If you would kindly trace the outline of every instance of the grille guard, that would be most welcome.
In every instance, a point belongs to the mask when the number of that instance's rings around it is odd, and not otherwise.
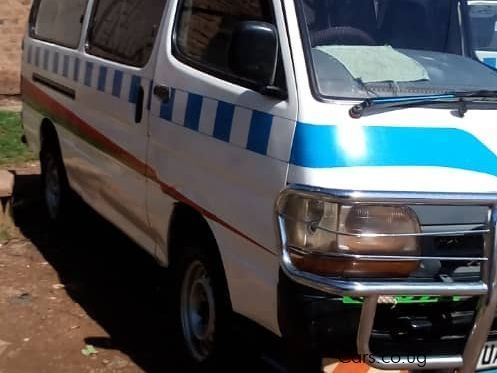
[[[297,283],[334,295],[358,296],[364,297],[356,342],[358,354],[373,356],[371,366],[380,369],[388,370],[411,369],[451,369],[458,373],[474,373],[481,351],[487,340],[490,329],[494,320],[497,306],[497,195],[455,194],[442,194],[430,195],[415,193],[373,193],[334,191],[296,187],[295,189],[307,192],[321,193],[338,201],[350,203],[365,202],[416,204],[470,205],[481,204],[489,205],[488,230],[484,235],[484,256],[487,260],[481,262],[481,280],[472,282],[422,282],[350,281],[317,275],[301,271],[293,265],[288,252],[281,217],[277,214],[279,231],[282,245],[281,268],[288,277]],[[462,354],[438,356],[426,356],[426,365],[421,368],[407,356],[401,357],[398,363],[384,363],[380,357],[374,355],[370,348],[370,343],[379,297],[389,295],[426,295],[449,296],[478,296],[479,300],[476,310],[474,323]]]

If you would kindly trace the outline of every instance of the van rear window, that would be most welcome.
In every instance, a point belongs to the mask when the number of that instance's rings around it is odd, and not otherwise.
[[[83,20],[87,4],[87,0],[39,0],[35,2],[34,15],[31,26],[31,36],[36,38],[54,43],[71,48],[77,48],[80,40]]]
[[[140,67],[145,66],[150,58],[165,6],[167,0],[144,0],[140,1],[132,0],[97,0],[95,4],[90,25],[88,40],[88,52],[94,55],[125,64]]]

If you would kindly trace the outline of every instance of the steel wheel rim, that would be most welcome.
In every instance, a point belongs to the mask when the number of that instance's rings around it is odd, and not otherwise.
[[[46,164],[45,175],[45,199],[47,208],[50,218],[56,219],[58,215],[60,207],[61,194],[60,177],[56,163],[52,156],[48,156]]]
[[[210,277],[204,265],[199,260],[191,263],[186,272],[183,282],[181,292],[181,315],[182,329],[185,341],[190,352],[197,362],[201,362],[207,359],[211,354],[214,347],[215,323],[215,303],[213,290]]]

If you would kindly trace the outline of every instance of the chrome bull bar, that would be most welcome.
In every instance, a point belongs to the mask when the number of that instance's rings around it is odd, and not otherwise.
[[[283,239],[281,268],[288,277],[298,283],[333,295],[363,297],[363,301],[356,342],[358,355],[371,356],[373,361],[370,365],[379,369],[389,370],[410,369],[451,369],[458,373],[471,373],[475,371],[480,353],[486,342],[493,322],[496,315],[497,301],[497,207],[493,198],[488,222],[489,232],[484,235],[484,256],[489,259],[482,262],[481,280],[473,282],[430,282],[416,283],[369,281],[346,281],[313,274],[301,271],[293,265]],[[461,354],[437,356],[426,356],[426,363],[422,368],[408,356],[401,356],[395,361],[386,363],[370,349],[370,343],[379,297],[390,295],[478,296],[479,299],[473,326],[464,349]],[[490,202],[487,198],[486,203]]]

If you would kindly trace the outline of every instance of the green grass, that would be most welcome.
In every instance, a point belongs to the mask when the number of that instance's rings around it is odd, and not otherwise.
[[[19,113],[7,112],[0,112],[0,166],[13,166],[21,164],[34,159],[34,155],[25,144],[22,143],[21,138],[23,134],[23,130],[21,124],[21,118]]]

